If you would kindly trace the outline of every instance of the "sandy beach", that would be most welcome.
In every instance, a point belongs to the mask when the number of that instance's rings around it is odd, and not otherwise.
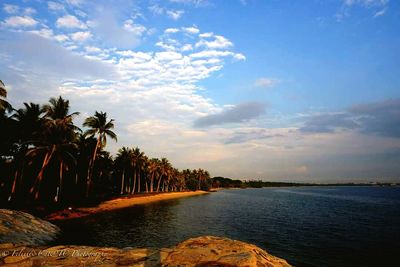
[[[209,192],[198,190],[199,191],[178,192],[158,193],[160,194],[149,195],[127,196],[103,202],[95,207],[88,207],[78,208],[70,210],[68,209],[56,212],[51,214],[46,217],[46,219],[51,221],[78,218],[90,215],[96,213],[108,211],[130,207],[131,206],[145,204],[159,201],[175,199],[179,198],[195,196],[199,195],[208,194]]]

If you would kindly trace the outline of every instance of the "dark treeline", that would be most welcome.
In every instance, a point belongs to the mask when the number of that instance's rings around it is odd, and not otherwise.
[[[74,204],[83,204],[99,201],[119,195],[128,195],[144,192],[160,192],[194,190],[208,190],[211,185],[210,176],[208,172],[202,169],[180,171],[172,166],[168,159],[149,158],[138,148],[122,147],[114,158],[104,147],[110,139],[117,141],[117,135],[113,132],[114,120],[107,118],[107,113],[96,111],[93,116],[86,118],[83,124],[83,130],[74,123],[74,119],[79,113],[70,111],[69,101],[59,97],[50,99],[48,103],[41,105],[33,103],[24,103],[22,108],[14,109],[7,100],[7,91],[4,85],[0,80],[0,205],[5,206],[19,206],[24,207],[40,205],[64,206]]]
[[[234,180],[229,178],[221,177],[215,177],[211,179],[213,188],[252,188],[273,187],[294,186],[302,186],[313,185],[311,184],[299,183],[277,182],[268,182],[260,180],[250,180],[246,181],[238,180]]]

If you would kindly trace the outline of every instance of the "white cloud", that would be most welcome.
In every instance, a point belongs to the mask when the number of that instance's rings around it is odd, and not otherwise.
[[[184,51],[189,51],[193,50],[193,46],[190,44],[186,44],[181,47],[181,51],[186,52]]]
[[[194,53],[190,55],[193,58],[203,58],[220,57],[233,56],[234,54],[233,52],[229,51],[208,50],[205,50],[203,51]]]
[[[45,38],[52,39],[54,34],[53,35],[53,31],[50,29],[44,28],[40,30],[29,31],[32,33],[36,34]]]
[[[174,20],[178,20],[184,13],[184,11],[182,10],[167,10],[166,12],[167,16]]]
[[[76,32],[71,34],[71,39],[75,41],[82,42],[83,42],[91,38],[92,36],[92,34],[88,31],[79,31],[81,32]]]
[[[54,36],[54,39],[58,41],[59,42],[63,42],[68,40],[69,38],[67,35],[61,34],[59,35]]]
[[[207,33],[203,33],[199,34],[199,37],[204,38],[209,38],[213,36],[214,34],[211,32],[205,32]]]
[[[12,14],[17,13],[19,11],[19,7],[16,5],[8,4],[4,4],[3,6],[3,10],[7,13]]]
[[[31,17],[27,16],[13,16],[5,19],[4,24],[5,25],[11,27],[30,27],[34,26],[38,24],[38,21],[37,21]]]
[[[278,81],[275,79],[264,77],[258,79],[254,82],[254,86],[257,87],[266,88],[270,88],[276,85]]]
[[[88,53],[99,53],[103,51],[100,49],[100,48],[92,46],[86,46],[85,49]]]
[[[173,33],[175,33],[179,32],[179,29],[175,28],[168,28],[163,32],[167,34]]]
[[[343,0],[341,9],[340,10],[336,15],[336,17],[337,21],[341,21],[345,18],[350,16],[350,11],[351,9],[356,7],[369,9],[374,11],[373,16],[375,18],[381,16],[385,14],[387,10],[389,2],[389,0]]]
[[[29,15],[37,13],[35,12],[37,11],[33,8],[29,7],[24,9],[24,14]]]
[[[385,8],[379,11],[374,14],[374,18],[382,16],[386,13],[387,8]]]
[[[233,55],[234,59],[235,59],[239,61],[243,61],[247,59],[246,58],[243,54],[239,53],[236,53]]]
[[[146,27],[142,25],[138,24],[134,24],[134,21],[130,19],[131,20],[126,20],[124,24],[124,28],[128,31],[133,33],[137,35],[141,35],[147,31]]]
[[[225,49],[233,46],[233,43],[226,38],[222,36],[218,35],[216,35],[215,34],[214,39],[215,40],[209,41],[203,39],[196,43],[196,47],[200,47],[202,46],[206,47],[210,49]]]
[[[182,27],[182,31],[190,34],[197,34],[201,31],[196,27]]]
[[[73,28],[86,29],[87,27],[87,25],[76,17],[72,15],[65,15],[65,16],[58,18],[56,22],[56,26],[60,28]]]
[[[355,4],[362,5],[367,7],[374,6],[384,6],[388,4],[389,2],[389,0],[344,0],[344,4],[348,6],[357,5]]]
[[[64,6],[61,4],[57,2],[49,1],[48,3],[47,1],[48,9],[50,10],[57,11],[64,10]]]
[[[77,6],[81,5],[84,1],[85,0],[66,0],[67,3],[73,6]]]
[[[149,10],[155,15],[162,15],[164,12],[164,8],[161,7],[157,5],[153,5],[149,7]]]

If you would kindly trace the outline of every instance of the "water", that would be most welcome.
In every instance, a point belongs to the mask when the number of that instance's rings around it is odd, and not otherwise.
[[[60,243],[103,246],[128,247],[165,247],[172,246],[187,238],[203,235],[211,235],[224,236],[255,244],[273,254],[286,259],[289,263],[298,266],[400,266],[400,260],[396,258],[400,253],[400,188],[396,187],[305,187],[301,188],[276,188],[225,190],[216,193],[188,198],[159,202],[96,215],[60,224],[65,234]]]

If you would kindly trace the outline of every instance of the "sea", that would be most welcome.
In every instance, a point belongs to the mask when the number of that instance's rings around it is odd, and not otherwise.
[[[57,223],[63,230],[63,236],[57,241],[62,244],[123,247],[171,247],[182,241],[192,237],[208,235],[221,236],[252,243],[274,255],[285,259],[294,266],[400,266],[400,187],[364,186],[313,186],[311,187],[286,187],[250,189],[228,189],[204,195],[146,204]]]

